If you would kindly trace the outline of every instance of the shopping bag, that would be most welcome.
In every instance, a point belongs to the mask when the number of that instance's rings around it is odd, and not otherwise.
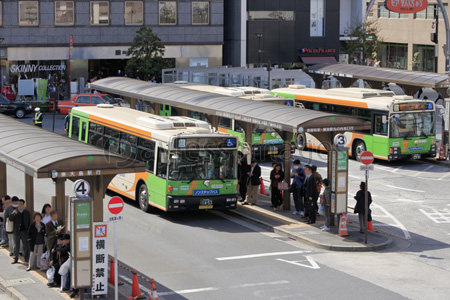
[[[43,253],[40,259],[40,266],[41,270],[47,270],[49,266],[49,252],[47,251],[44,253]]]
[[[279,182],[278,185],[278,189],[281,190],[287,190],[289,189],[288,184],[287,182],[283,181],[281,182]]]
[[[61,276],[63,276],[67,275],[68,272],[70,268],[71,261],[71,257],[69,255],[69,257],[61,266],[58,272]]]
[[[48,283],[53,283],[54,281],[55,269],[52,265],[52,267],[48,269],[46,274],[47,274]]]
[[[323,216],[324,214],[324,205],[322,204],[320,204],[319,209],[319,214]]]

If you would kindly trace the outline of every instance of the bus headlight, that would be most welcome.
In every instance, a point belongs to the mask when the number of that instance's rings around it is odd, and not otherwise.
[[[226,198],[226,202],[233,202],[237,201],[237,198]]]
[[[175,200],[174,201],[174,202],[172,203],[177,204],[181,201],[177,199]]]
[[[185,204],[185,199],[180,199],[179,202],[180,200],[180,204]]]

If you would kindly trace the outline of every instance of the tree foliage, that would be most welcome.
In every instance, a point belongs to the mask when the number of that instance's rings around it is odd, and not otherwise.
[[[127,51],[127,55],[131,57],[128,61],[126,67],[126,73],[128,77],[138,78],[146,81],[154,79],[160,80],[162,69],[166,68],[166,63],[163,57],[165,49],[165,47],[160,38],[154,33],[150,27],[142,27],[137,31],[131,46]]]
[[[379,29],[375,21],[368,21],[366,22],[357,24],[352,27],[348,28],[349,35],[352,39],[347,41],[346,46],[346,51],[350,57],[350,63],[366,64],[370,60],[375,61],[381,49],[383,40],[379,35]]]

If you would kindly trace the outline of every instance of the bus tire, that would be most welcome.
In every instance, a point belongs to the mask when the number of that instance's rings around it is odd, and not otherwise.
[[[353,156],[355,160],[360,161],[361,154],[366,151],[366,146],[364,142],[360,140],[358,140],[353,147]]]
[[[152,206],[149,205],[149,202],[148,189],[145,183],[141,183],[138,187],[137,192],[137,198],[139,205],[140,209],[146,212],[150,212],[152,207]]]

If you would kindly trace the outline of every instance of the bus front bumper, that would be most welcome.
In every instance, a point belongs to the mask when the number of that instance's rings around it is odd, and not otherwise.
[[[167,196],[167,211],[197,210],[216,210],[235,209],[237,205],[237,194],[232,194],[230,195],[208,196],[197,197],[193,196]]]
[[[401,153],[401,148],[397,147],[390,148],[390,153],[388,156],[388,160],[390,161],[394,160],[409,159],[418,159],[430,157],[435,157],[436,155],[436,145],[432,144],[430,148],[429,152],[413,154],[409,154]]]

